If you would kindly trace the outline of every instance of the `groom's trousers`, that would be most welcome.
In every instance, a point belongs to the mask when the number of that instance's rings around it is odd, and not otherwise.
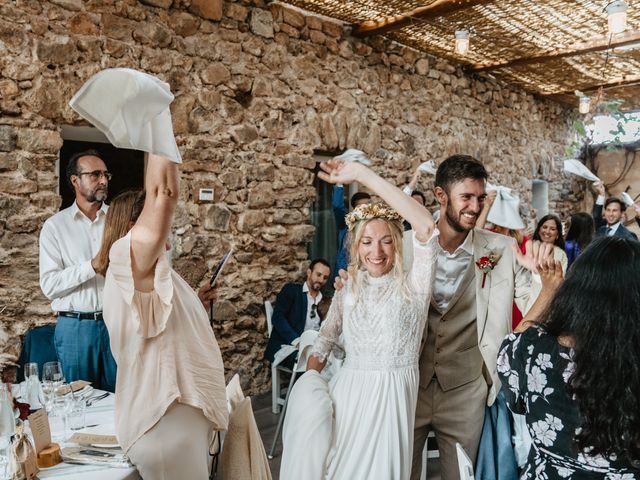
[[[459,474],[456,447],[456,442],[460,443],[474,465],[481,434],[485,411],[488,387],[482,375],[468,383],[444,392],[434,376],[426,388],[419,389],[414,430],[414,447],[411,480],[419,480],[422,467],[422,453],[429,431],[434,431],[440,455],[439,459],[441,475],[441,480],[450,480],[459,479]]]

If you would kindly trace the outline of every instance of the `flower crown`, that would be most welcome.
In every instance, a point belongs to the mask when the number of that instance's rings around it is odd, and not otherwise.
[[[355,226],[359,221],[380,218],[385,220],[394,222],[395,221],[400,222],[402,218],[397,212],[384,203],[371,203],[367,204],[363,204],[356,207],[350,213],[345,216],[345,221],[349,231],[352,231]]]

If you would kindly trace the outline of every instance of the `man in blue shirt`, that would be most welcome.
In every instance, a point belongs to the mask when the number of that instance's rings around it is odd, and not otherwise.
[[[338,232],[338,247],[335,266],[334,275],[337,275],[340,269],[346,269],[349,262],[348,248],[346,239],[347,233],[347,227],[345,221],[345,217],[348,212],[344,200],[344,186],[333,185],[332,206]],[[365,192],[357,192],[350,198],[350,203],[352,208],[362,204],[366,204],[371,202],[371,196]]]

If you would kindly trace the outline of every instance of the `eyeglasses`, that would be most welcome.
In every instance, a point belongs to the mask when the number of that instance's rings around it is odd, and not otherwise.
[[[311,309],[309,317],[311,318],[309,319],[313,319],[316,317],[317,303],[316,305],[315,303],[311,305]]]
[[[86,172],[78,172],[76,175],[80,177],[83,175],[87,175],[89,176],[91,180],[96,181],[103,177],[108,181],[110,181],[113,177],[112,173],[111,173],[107,171],[95,170],[96,171]]]

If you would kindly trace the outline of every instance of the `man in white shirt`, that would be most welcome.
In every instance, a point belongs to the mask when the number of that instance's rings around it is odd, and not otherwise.
[[[596,226],[596,236],[616,236],[624,238],[638,239],[636,234],[627,229],[622,223],[622,218],[626,207],[622,201],[615,197],[611,197],[605,200],[605,188],[603,182],[597,182],[594,186],[598,195],[593,207],[592,215]],[[603,205],[604,207],[604,219],[603,216]]]
[[[429,431],[434,431],[440,452],[441,478],[445,480],[458,479],[456,443],[460,443],[470,458],[475,463],[486,407],[493,404],[500,387],[496,369],[497,352],[502,341],[511,330],[512,305],[514,301],[524,309],[530,294],[531,275],[526,269],[534,269],[537,259],[521,257],[513,238],[474,228],[486,196],[485,185],[488,173],[479,161],[467,155],[454,155],[442,162],[437,170],[434,193],[440,205],[440,215],[435,233],[438,253],[434,286],[425,332],[425,340],[419,361],[420,379],[415,421],[412,479],[420,478],[423,448]],[[405,249],[405,259],[410,263],[410,249]],[[412,235],[407,232],[405,241]]]
[[[107,210],[105,202],[108,192],[108,184],[111,177],[103,160],[98,152],[91,150],[73,155],[69,161],[66,172],[68,183],[75,193],[75,203],[46,220],[40,234],[40,253],[39,262],[41,290],[50,301],[52,309],[57,315],[54,343],[58,359],[61,363],[66,381],[71,382],[79,379],[91,381],[94,387],[111,391],[115,390],[116,365],[110,349],[108,332],[102,318],[102,299],[104,278],[96,273],[97,263],[96,257],[100,248]]]
[[[290,344],[306,330],[310,329],[319,330],[321,321],[323,320],[325,309],[320,307],[323,297],[321,290],[326,283],[331,273],[331,269],[327,261],[323,259],[315,259],[311,263],[307,273],[307,278],[305,284],[293,283],[286,283],[278,294],[276,298],[272,320],[273,327],[264,357],[272,363],[275,353],[284,345]],[[295,360],[292,355],[281,363],[291,369]]]

